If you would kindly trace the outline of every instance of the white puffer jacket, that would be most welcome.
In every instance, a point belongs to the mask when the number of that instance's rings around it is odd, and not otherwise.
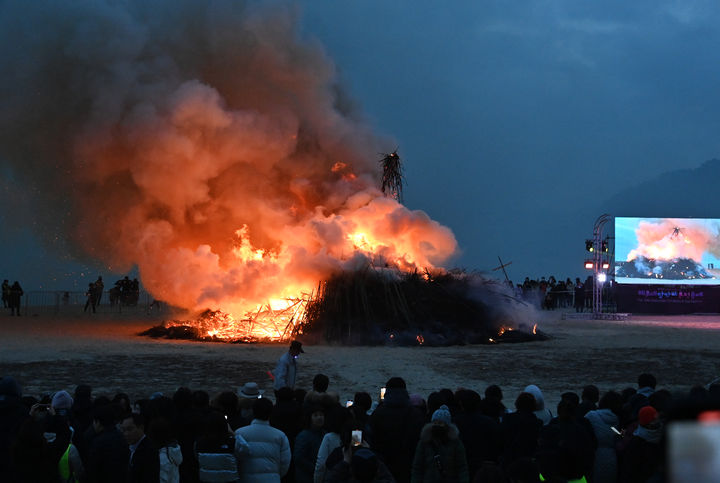
[[[241,481],[251,483],[280,482],[281,477],[287,473],[291,462],[291,453],[288,439],[283,432],[270,426],[268,421],[254,419],[250,425],[242,427],[236,430],[235,435],[236,443],[235,450],[239,463]]]
[[[183,460],[181,449],[179,445],[175,444],[163,447],[159,450],[160,470],[160,483],[179,483],[179,467]]]

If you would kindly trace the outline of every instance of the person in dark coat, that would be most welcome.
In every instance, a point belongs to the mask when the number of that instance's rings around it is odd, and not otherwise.
[[[86,463],[86,482],[91,483],[126,483],[128,479],[128,465],[130,453],[126,440],[116,426],[116,411],[112,404],[104,404],[95,408],[93,419],[93,427],[95,434],[89,445]]]
[[[409,397],[404,380],[398,377],[393,377],[386,383],[386,393],[384,399],[371,415],[368,421],[368,435],[364,438],[369,441],[371,449],[382,459],[398,483],[410,482],[410,471],[415,451],[424,422],[424,415],[416,408],[410,405]]]
[[[13,482],[42,483],[50,483],[59,482],[58,460],[61,454],[52,446],[48,442],[44,436],[44,424],[35,417],[25,419],[20,428],[11,449],[11,456],[14,462],[12,476],[4,481]]]
[[[507,409],[503,403],[502,404],[503,394],[501,388],[496,385],[491,385],[486,388],[485,393],[485,397],[481,403],[480,409],[482,413],[500,423],[503,416],[507,413]]]
[[[585,307],[585,288],[578,278],[576,280],[576,284],[574,288],[574,307],[576,310],[576,312],[583,312]]]
[[[130,414],[125,417],[121,424],[121,429],[126,440],[130,450],[129,479],[129,483],[156,483],[159,479],[159,452],[156,446],[145,434],[145,422],[143,416],[139,414]]]
[[[296,437],[302,428],[302,405],[294,400],[294,394],[292,389],[285,387],[278,390],[276,394],[277,398],[270,417],[270,425],[281,430],[287,437],[291,445],[291,450]]]
[[[592,474],[594,451],[593,441],[588,429],[575,418],[575,404],[571,401],[566,399],[560,401],[557,407],[558,416],[541,429],[536,456],[540,471],[544,478],[554,481],[578,480]]]
[[[12,460],[10,456],[12,445],[22,425],[28,417],[28,408],[24,406],[21,399],[22,393],[20,384],[11,376],[5,376],[0,379],[0,481],[12,481]]]
[[[599,389],[594,385],[587,385],[582,389],[581,401],[576,410],[576,417],[578,420],[583,419],[587,412],[597,409],[597,404],[599,400]]]
[[[343,459],[329,469],[325,478],[325,482],[330,483],[395,483],[394,479],[384,463],[368,448],[363,446],[355,449],[351,447],[342,447]]]
[[[304,413],[304,423],[305,428],[299,433],[295,439],[292,454],[292,462],[294,467],[295,483],[312,483],[315,469],[315,462],[324,434],[323,428],[325,424],[325,411],[321,405],[316,405],[305,408]]]
[[[503,418],[501,425],[503,436],[503,445],[504,451],[501,459],[504,467],[509,468],[515,460],[533,457],[537,447],[537,443],[542,423],[535,415],[536,402],[534,397],[531,393],[521,392],[515,402],[516,412],[506,414]]]
[[[654,477],[658,480],[663,468],[663,449],[661,443],[663,425],[658,416],[658,412],[651,406],[647,406],[640,409],[638,417],[638,425],[628,445],[622,454],[619,481],[621,483],[647,482]]]
[[[447,482],[468,483],[469,479],[465,448],[462,443],[458,429],[451,421],[451,414],[449,408],[443,405],[431,415],[431,422],[422,429],[420,440],[416,449],[412,465],[412,483],[440,483]]]
[[[362,428],[366,428],[369,418],[368,412],[372,406],[372,399],[369,393],[365,392],[357,392],[354,396],[353,403],[350,408],[357,425]]]
[[[8,281],[7,279],[2,282],[2,298],[3,306],[4,308],[8,308],[9,298],[10,286]]]
[[[21,298],[24,293],[18,281],[15,281],[10,288],[8,296],[8,305],[11,310],[11,315],[15,315],[20,316]]]
[[[498,462],[502,449],[502,437],[499,424],[493,419],[480,412],[481,397],[477,392],[469,390],[460,390],[456,394],[459,410],[455,418],[455,424],[460,434],[460,438],[465,448],[471,480],[485,461]]]

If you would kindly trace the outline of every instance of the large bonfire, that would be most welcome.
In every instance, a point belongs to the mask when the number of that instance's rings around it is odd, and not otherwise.
[[[338,84],[336,70],[316,41],[299,36],[295,9],[271,1],[272,7],[238,2],[107,0],[91,2],[1,2],[0,7],[0,60],[4,74],[0,80],[0,158],[9,164],[14,181],[28,189],[18,194],[32,208],[43,239],[63,244],[104,262],[109,270],[124,271],[137,266],[146,290],[173,306],[220,315],[202,319],[206,336],[225,338],[258,337],[276,341],[288,337],[288,323],[300,320],[319,283],[339,273],[377,267],[402,274],[438,272],[458,250],[453,233],[422,212],[406,208],[398,200],[398,178],[385,179],[378,169],[377,153],[386,151],[390,141],[374,135]]]

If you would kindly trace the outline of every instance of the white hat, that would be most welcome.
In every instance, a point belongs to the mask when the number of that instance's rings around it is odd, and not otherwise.
[[[247,398],[258,398],[265,392],[259,388],[258,384],[254,382],[249,382],[245,383],[243,387],[239,389],[238,394],[239,396]]]

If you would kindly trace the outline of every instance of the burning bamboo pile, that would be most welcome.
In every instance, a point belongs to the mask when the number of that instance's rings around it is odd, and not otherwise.
[[[404,272],[393,269],[378,269],[369,266],[361,270],[338,272],[318,284],[316,292],[288,300],[279,308],[270,303],[260,306],[257,311],[238,318],[221,311],[205,311],[197,319],[167,321],[142,333],[146,336],[242,343],[283,342],[300,337],[306,342],[351,345],[378,345],[387,344],[407,346],[425,345],[439,346],[543,340],[547,338],[532,321],[524,320],[534,311],[522,310],[528,306],[510,295],[503,284],[472,273],[443,271]]]
[[[317,339],[327,342],[346,344],[448,345],[487,343],[510,341],[538,340],[546,337],[525,321],[510,321],[507,317],[508,311],[489,305],[489,301],[510,306],[523,303],[503,293],[503,287],[495,281],[485,279],[479,275],[463,272],[431,271],[405,273],[392,270],[378,270],[369,267],[365,270],[338,273],[319,285],[317,293],[308,303],[301,323],[296,329],[307,339]]]

